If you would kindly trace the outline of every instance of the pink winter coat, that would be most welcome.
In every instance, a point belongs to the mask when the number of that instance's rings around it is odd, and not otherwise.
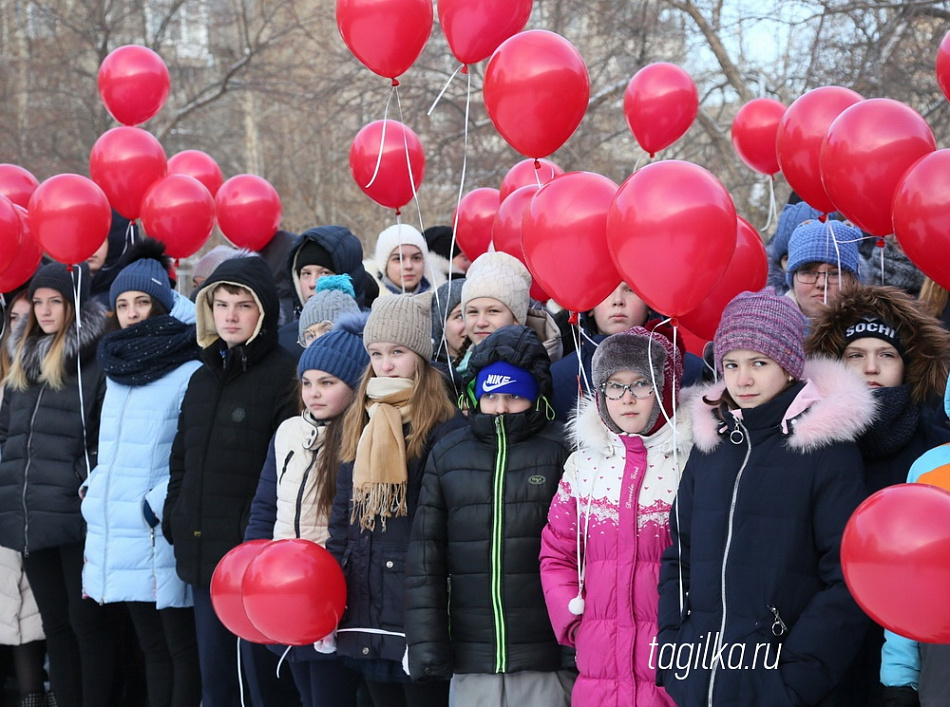
[[[568,460],[542,536],[541,575],[548,611],[560,644],[576,647],[579,676],[572,693],[573,707],[641,707],[674,705],[663,689],[655,685],[656,656],[651,659],[651,644],[657,632],[658,579],[661,556],[670,543],[669,513],[692,442],[688,405],[680,405],[676,425],[676,459],[673,454],[674,438],[672,426],[668,424],[650,437],[613,434],[600,419],[595,401],[587,400],[569,427],[577,450]],[[578,616],[569,611],[569,603],[579,594],[578,545],[584,562],[584,612]],[[692,397],[691,391],[684,391],[684,399]]]

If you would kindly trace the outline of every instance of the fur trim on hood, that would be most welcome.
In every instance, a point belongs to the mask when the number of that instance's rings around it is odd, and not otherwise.
[[[803,379],[807,383],[789,407],[782,425],[787,431],[787,444],[791,449],[803,452],[810,452],[834,443],[853,441],[868,428],[875,416],[876,404],[871,390],[858,375],[839,361],[819,358],[806,360]],[[721,381],[704,388],[691,402],[692,412],[693,437],[697,448],[708,453],[717,447],[723,437],[719,432],[723,425],[715,409],[703,400],[718,400],[725,389],[725,383]]]
[[[904,291],[892,286],[863,286],[841,293],[833,304],[813,319],[811,332],[805,342],[806,354],[841,358],[845,347],[845,330],[868,315],[874,315],[896,330],[904,348],[904,383],[909,386],[914,402],[919,403],[944,396],[950,365],[950,334],[938,320],[924,313],[919,303]]]

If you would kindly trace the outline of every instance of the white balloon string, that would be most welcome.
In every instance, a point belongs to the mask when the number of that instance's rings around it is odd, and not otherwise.
[[[777,210],[774,186],[774,178],[770,176],[768,177],[769,191],[769,210],[767,222],[761,230],[764,232],[769,229],[773,219],[777,217]]]
[[[418,199],[417,187],[412,172],[412,166],[408,146],[408,136],[405,128],[403,132],[404,152],[409,180],[413,196],[413,201],[416,207],[421,232],[425,230],[420,203]],[[401,123],[405,127],[406,125],[401,104],[401,100],[397,88],[394,88]],[[432,281],[431,274],[427,262],[424,271],[430,274],[430,284]],[[399,213],[397,208],[397,218]]]
[[[83,449],[87,480],[91,473],[91,465],[88,447],[87,431],[82,378],[82,365],[78,356],[76,361],[77,373],[77,379],[79,402],[79,411],[83,433]],[[82,329],[80,294],[83,269],[77,265],[72,270],[77,274],[73,283],[74,305],[74,320],[77,330],[77,340],[82,334],[78,332]]]
[[[241,707],[245,707],[245,700],[243,687],[241,654],[240,647],[241,638],[239,636],[236,643],[237,649],[237,678],[239,693],[240,695]]]
[[[471,74],[467,73],[468,81],[467,85],[463,137],[463,157],[460,182],[455,213],[453,221],[453,245],[458,225],[460,206],[464,190],[467,168],[467,151],[469,132],[469,121],[471,86]]]
[[[282,654],[276,668],[276,677],[279,678],[280,676],[280,669],[284,661],[291,650],[293,646],[287,646],[286,650]]]
[[[431,116],[431,115],[452,82],[458,73],[466,66],[462,64],[453,72],[431,106],[427,112],[427,116]]]
[[[385,142],[385,138],[388,120],[388,115],[393,96],[397,91],[397,86],[393,85],[384,111],[383,124],[379,149],[376,163],[373,174],[369,182],[366,186],[366,189],[373,185],[378,174],[382,159]]]

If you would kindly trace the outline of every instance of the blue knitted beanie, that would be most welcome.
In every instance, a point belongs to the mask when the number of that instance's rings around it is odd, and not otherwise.
[[[144,292],[160,303],[165,308],[166,312],[171,312],[175,304],[174,295],[169,283],[168,274],[159,262],[151,258],[145,258],[131,262],[118,274],[110,288],[110,308],[115,309],[117,299],[123,292],[132,291]]]
[[[789,241],[786,271],[786,280],[789,287],[793,287],[793,274],[805,264],[816,263],[826,263],[839,266],[842,271],[850,272],[855,278],[859,280],[859,255],[858,244],[863,237],[862,232],[849,222],[829,220],[825,223],[815,220],[810,220],[804,222],[795,229]]]

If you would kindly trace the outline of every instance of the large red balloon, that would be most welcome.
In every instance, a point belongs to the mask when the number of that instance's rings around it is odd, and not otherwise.
[[[733,201],[724,187],[712,174],[697,165],[683,161],[669,160],[651,164],[637,171],[621,186],[611,207],[607,226],[608,244],[615,264],[622,277],[647,304],[657,312],[676,317],[695,309],[719,282],[735,250],[737,223]]]
[[[742,160],[751,168],[764,174],[773,175],[780,170],[776,149],[776,137],[779,125],[787,108],[780,101],[766,98],[759,98],[750,101],[740,108],[732,124],[731,135],[733,145]]]
[[[214,199],[206,187],[195,178],[180,174],[172,174],[153,184],[143,199],[141,219],[145,232],[166,245],[166,253],[169,257],[178,259],[192,256],[205,244],[214,228],[215,218]]]
[[[127,45],[115,49],[103,60],[98,73],[98,90],[105,107],[118,122],[128,126],[141,124],[153,117],[164,105],[170,90],[170,79],[168,69],[160,56],[145,46]]]
[[[4,271],[13,263],[17,253],[22,244],[23,236],[23,228],[22,221],[15,204],[4,196],[0,195],[0,274]]]
[[[658,152],[667,147],[684,135],[692,124],[698,112],[699,100],[697,87],[689,74],[680,67],[670,63],[658,62],[643,67],[632,77],[625,91],[623,108],[627,123],[641,148],[650,154],[651,158]]]
[[[533,197],[541,187],[536,184],[528,184],[515,190],[500,205],[492,226],[492,242],[495,250],[507,253],[525,262],[525,258],[522,243],[522,227],[524,214]]]
[[[28,212],[18,205],[14,205],[21,220],[21,233],[20,246],[16,252],[12,263],[0,273],[0,292],[9,292],[19,287],[28,281],[39,267],[43,253],[30,232]]]
[[[562,146],[578,127],[587,109],[590,93],[590,81],[586,65],[578,50],[565,38],[545,30],[530,30],[513,35],[499,46],[487,64],[483,87],[485,105],[491,120],[502,137],[517,151],[526,156],[537,158],[548,156]]]
[[[44,251],[54,259],[65,264],[81,263],[93,255],[107,238],[112,223],[112,212],[106,195],[95,182],[76,174],[61,174],[50,178],[41,183],[31,197],[28,208],[30,231]]]
[[[432,0],[336,0],[336,16],[338,28],[346,45],[358,60],[378,75],[395,80],[411,66],[421,53],[432,31],[434,16]]]
[[[492,228],[499,206],[499,190],[492,188],[478,188],[462,196],[453,221],[456,225],[455,236],[459,247],[469,259],[473,260],[488,250],[492,236]]]
[[[550,160],[544,159],[537,160],[526,159],[517,163],[507,172],[500,185],[500,201],[504,202],[516,189],[528,185],[541,186],[551,181],[556,177],[565,173],[563,169]]]
[[[168,159],[167,168],[168,174],[182,174],[195,178],[205,186],[213,197],[223,183],[223,176],[220,168],[216,161],[208,154],[199,150],[185,150],[174,155]]]
[[[288,645],[308,645],[325,637],[336,629],[346,605],[346,583],[340,566],[330,553],[318,544],[304,538],[276,540],[260,551],[248,566],[242,584],[244,609],[256,628],[276,642]]]
[[[274,541],[258,539],[243,543],[231,549],[218,563],[211,578],[210,591],[212,606],[219,619],[230,632],[248,641],[267,644],[275,642],[259,631],[249,619],[244,609],[242,583],[249,564],[263,549]]]
[[[0,196],[4,196],[16,205],[26,208],[30,197],[39,184],[34,175],[27,170],[19,166],[11,164],[0,164]]]
[[[151,133],[136,127],[116,127],[101,135],[92,148],[89,161],[90,176],[105,192],[113,208],[126,218],[132,220],[138,218],[144,193],[156,182],[164,177],[167,171],[167,159],[161,144]]]
[[[737,229],[736,246],[728,265],[720,281],[696,308],[680,317],[680,323],[696,335],[708,341],[713,339],[723,311],[728,303],[738,294],[745,291],[758,291],[766,286],[768,275],[768,261],[766,251],[761,237],[752,225],[742,217],[737,218]]]
[[[823,141],[819,159],[820,172],[825,190],[837,209],[860,228],[874,235],[882,236],[892,233],[892,202],[899,180],[919,158],[936,150],[935,138],[927,122],[912,108],[892,99],[869,99],[845,109],[832,123]]]
[[[249,174],[242,174],[229,178],[219,189],[215,197],[215,210],[218,226],[226,238],[235,246],[253,251],[259,251],[271,241],[279,227],[282,213],[282,205],[276,189],[266,180],[258,176]]]
[[[950,181],[946,178],[950,171],[950,149],[942,149],[927,155],[912,166],[898,184],[893,203],[893,224],[896,237],[907,256],[928,276],[945,289],[950,289],[950,260],[947,256],[950,251]]]
[[[946,521],[950,514],[950,492],[937,487],[921,484],[900,484],[878,491],[863,502],[852,515],[843,533],[840,552],[844,577],[851,594],[864,611],[877,623],[894,632],[918,641],[930,643],[950,643],[950,604],[946,600],[946,589],[950,584],[950,530]]]
[[[852,90],[837,86],[826,86],[814,89],[802,95],[791,104],[783,116],[776,135],[776,149],[779,165],[784,177],[792,188],[804,201],[817,210],[828,214],[836,210],[822,183],[819,161],[822,142],[832,122],[846,109],[864,99]]]
[[[359,188],[372,199],[384,207],[398,209],[410,202],[420,186],[425,174],[425,156],[421,142],[415,132],[397,120],[374,121],[363,127],[355,137],[350,149],[349,160],[351,173]]]
[[[476,63],[490,56],[501,43],[523,29],[529,19],[532,7],[532,0],[438,0],[439,21],[454,56],[464,64]]]
[[[578,312],[587,311],[599,303],[617,287],[621,278],[614,267],[607,249],[606,236],[607,213],[618,187],[614,182],[603,176],[588,172],[573,172],[564,175],[541,187],[531,200],[524,214],[522,228],[522,242],[526,263],[534,279],[561,307]]]
[[[938,84],[945,97],[950,101],[950,32],[946,33],[938,49],[935,68]]]

